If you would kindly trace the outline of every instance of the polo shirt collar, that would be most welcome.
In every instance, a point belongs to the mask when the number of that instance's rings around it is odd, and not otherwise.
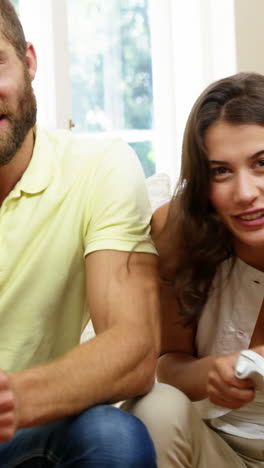
[[[55,166],[56,160],[54,152],[54,141],[48,131],[36,126],[35,129],[35,142],[32,157],[28,166],[21,179],[17,185],[17,189],[21,192],[32,194],[40,193],[48,187],[55,173]]]

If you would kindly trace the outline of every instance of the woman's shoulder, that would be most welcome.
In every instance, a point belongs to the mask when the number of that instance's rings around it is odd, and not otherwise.
[[[167,220],[171,202],[169,201],[168,201],[155,210],[152,217],[151,228],[151,234],[153,239],[158,238],[164,230],[166,225]]]
[[[159,259],[161,275],[168,280],[170,280],[174,277],[175,261],[177,258],[179,250],[179,229],[177,217],[175,213],[175,209],[172,213],[172,201],[169,201],[158,208],[153,214],[151,226],[151,235],[159,255]]]

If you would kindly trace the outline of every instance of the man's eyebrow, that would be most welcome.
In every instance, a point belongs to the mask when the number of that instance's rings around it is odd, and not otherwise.
[[[227,164],[225,165],[231,164],[227,161],[221,160],[208,160],[209,164]],[[264,149],[260,150],[250,156],[249,157],[250,160],[254,159],[264,154]]]

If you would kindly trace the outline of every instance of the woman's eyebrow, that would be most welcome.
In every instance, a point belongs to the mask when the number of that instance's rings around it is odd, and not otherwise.
[[[218,160],[209,160],[209,162],[208,160],[209,164],[229,164],[228,161]]]
[[[231,164],[227,161],[221,160],[208,160],[209,164],[227,164],[225,165]],[[254,159],[263,154],[264,154],[264,149],[260,150],[250,156],[249,157],[250,161],[252,159]]]
[[[264,154],[264,149],[260,150],[249,157],[249,159],[253,159],[263,154]]]

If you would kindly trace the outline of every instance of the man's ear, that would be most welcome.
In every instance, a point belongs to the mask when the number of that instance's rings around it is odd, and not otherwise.
[[[26,61],[29,74],[32,82],[34,80],[37,68],[37,58],[35,49],[33,45],[33,44],[28,42],[27,44],[26,55]]]

